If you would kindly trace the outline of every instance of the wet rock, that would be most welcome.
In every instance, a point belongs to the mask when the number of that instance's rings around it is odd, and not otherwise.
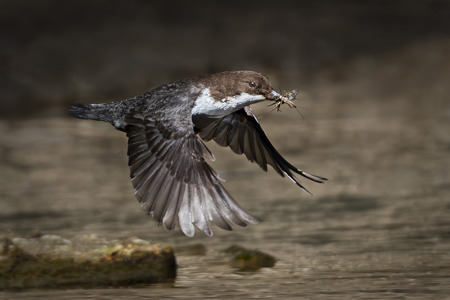
[[[255,271],[261,268],[269,267],[273,267],[275,265],[276,259],[271,255],[265,253],[258,250],[251,249],[247,249],[241,246],[237,245],[233,245],[220,252],[224,255],[228,255],[232,256],[230,263],[233,267],[237,268],[240,271]]]
[[[134,286],[139,284],[170,283],[176,278],[176,265],[174,253],[170,246],[137,239],[107,241],[106,239],[93,235],[75,237],[71,240],[53,235],[44,235],[39,237],[25,238],[17,237],[0,239],[0,290],[5,290],[29,288],[97,287],[113,287]]]

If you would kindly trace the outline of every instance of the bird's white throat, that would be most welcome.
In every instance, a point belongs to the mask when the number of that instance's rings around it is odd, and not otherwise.
[[[248,105],[259,102],[265,100],[265,97],[262,95],[253,95],[246,93],[242,93],[238,95],[231,97],[227,97],[223,99],[217,101],[212,97],[208,88],[204,88],[195,101],[194,106],[192,110],[192,115],[201,114],[217,117],[222,117],[234,112]]]

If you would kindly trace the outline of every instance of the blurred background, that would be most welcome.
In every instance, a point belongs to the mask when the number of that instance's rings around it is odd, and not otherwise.
[[[325,293],[344,295],[352,298],[377,295],[387,298],[411,293],[422,298],[449,295],[450,268],[450,1],[197,1],[110,1],[0,0],[0,230],[6,234],[26,234],[35,231],[69,237],[83,233],[118,238],[131,236],[168,242],[176,245],[197,242],[206,244],[209,254],[234,242],[256,248],[277,256],[277,265],[269,271],[242,278],[227,266],[211,267],[211,256],[196,258],[177,258],[181,264],[176,286],[186,288],[199,298],[206,290],[217,296],[230,296],[225,290],[236,290],[240,297],[271,295],[279,297],[315,296]],[[305,183],[315,197],[310,197],[271,170],[267,173],[230,151],[208,143],[218,160],[211,165],[228,181],[224,184],[243,207],[261,220],[261,224],[229,233],[215,229],[215,238],[209,239],[199,234],[192,240],[159,227],[141,211],[134,197],[128,175],[125,136],[107,124],[71,119],[67,112],[72,103],[98,103],[129,98],[162,84],[199,74],[248,68],[268,75],[275,87],[281,90],[300,89],[297,103],[301,114],[286,107],[279,114],[262,103],[255,108],[264,129],[277,149],[292,163],[307,171],[331,179],[326,185]],[[184,290],[171,290],[172,296],[184,298]],[[163,297],[167,291],[153,291]]]
[[[193,3],[178,1],[151,3],[147,1],[41,1],[1,1],[1,23],[0,76],[2,117],[23,117],[67,105],[74,101],[96,101],[126,98],[166,82],[198,74],[234,69],[251,69],[267,73],[279,84],[298,87],[309,92],[327,85],[353,81],[360,101],[371,99],[384,102],[387,95],[407,93],[423,103],[442,95],[430,95],[445,78],[448,38],[450,33],[448,1],[372,1],[365,3],[358,1],[287,1],[267,2],[263,1],[225,2],[197,1]],[[359,91],[364,84],[364,93]]]

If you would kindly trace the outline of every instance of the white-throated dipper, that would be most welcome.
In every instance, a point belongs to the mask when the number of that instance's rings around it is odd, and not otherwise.
[[[259,73],[251,71],[230,71],[196,77],[163,85],[136,97],[120,101],[100,104],[74,104],[70,110],[71,115],[78,118],[110,122],[116,129],[126,132],[128,139],[128,152],[131,180],[135,191],[135,195],[144,210],[166,228],[172,230],[178,223],[183,233],[190,237],[195,235],[195,226],[209,236],[213,234],[210,224],[213,223],[225,230],[232,230],[230,223],[245,227],[249,222],[255,224],[259,221],[242,209],[222,185],[217,174],[204,159],[214,160],[214,156],[201,140],[208,141],[213,140],[221,146],[228,146],[237,154],[244,153],[249,160],[256,163],[266,172],[268,163],[282,176],[287,176],[302,189],[307,191],[295,177],[294,173],[316,182],[323,183],[327,178],[312,175],[298,169],[285,160],[269,141],[249,105],[266,100],[277,101],[283,97],[273,89],[267,77]]]

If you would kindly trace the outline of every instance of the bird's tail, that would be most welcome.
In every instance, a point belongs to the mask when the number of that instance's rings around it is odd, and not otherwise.
[[[107,109],[105,104],[75,104],[70,108],[69,112],[72,116],[77,118],[84,119],[103,121],[110,122],[110,114],[107,113]]]

